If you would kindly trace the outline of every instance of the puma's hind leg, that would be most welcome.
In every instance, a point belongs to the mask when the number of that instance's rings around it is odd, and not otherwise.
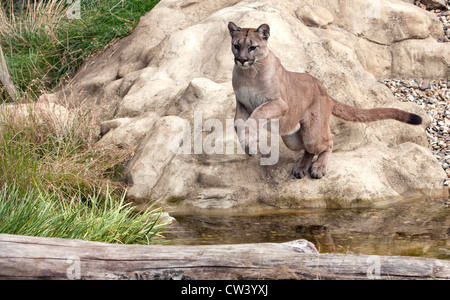
[[[315,129],[305,130],[300,129],[293,134],[281,136],[284,143],[290,150],[297,151],[305,150],[303,156],[294,165],[292,173],[296,178],[300,179],[305,177],[309,172],[312,178],[319,179],[323,177],[326,173],[328,165],[328,161],[332,151],[333,145],[333,136],[328,128],[327,128],[321,132],[325,132],[325,136],[316,134]],[[313,162],[314,155],[318,155],[317,159]]]
[[[329,158],[333,148],[333,140],[334,138],[330,131],[329,122],[330,115],[328,113],[322,114],[322,117],[318,117],[319,113],[315,114],[311,113],[311,115],[305,118],[302,137],[305,148],[305,150],[313,155],[318,155],[317,159],[312,164],[310,170],[310,174],[312,178],[319,179],[325,175],[327,171]]]
[[[311,167],[314,155],[306,151],[305,151],[303,156],[295,163],[293,168],[292,173],[296,178],[300,179],[304,177],[308,174]],[[303,141],[300,130],[298,130],[292,134],[281,136],[284,143],[290,150],[297,151],[301,151],[305,149]]]
[[[322,136],[318,135],[312,135],[309,133],[304,135],[305,149],[313,155],[318,155],[317,159],[311,164],[310,174],[312,178],[319,179],[325,175],[327,171],[329,158],[331,154],[333,147],[333,142],[334,138],[328,127],[327,130],[322,130]]]
[[[323,177],[326,174],[328,166],[328,161],[332,151],[333,145],[333,139],[331,138],[327,149],[318,155],[318,158],[313,162],[311,167],[310,174],[312,178],[319,179]]]

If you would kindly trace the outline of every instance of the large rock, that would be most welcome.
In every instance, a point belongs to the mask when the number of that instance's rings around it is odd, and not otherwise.
[[[426,5],[427,9],[445,9],[446,7],[446,0],[421,0],[421,3],[425,5]]]
[[[16,104],[4,104],[0,105],[0,132],[2,129],[3,124],[7,124],[15,126],[18,129],[28,128],[43,127],[50,131],[58,135],[63,135],[72,129],[71,128],[75,116],[64,106],[44,101],[39,101],[39,102]]]
[[[446,174],[428,149],[425,131],[429,118],[417,105],[397,103],[389,90],[376,79],[399,76],[406,77],[439,78],[449,76],[450,44],[439,44],[435,41],[442,33],[442,27],[434,15],[404,2],[395,0],[377,1],[311,1],[301,0],[281,1],[193,0],[189,1],[163,0],[141,20],[133,34],[111,46],[101,54],[85,63],[72,81],[59,93],[73,106],[88,105],[100,112],[102,137],[98,147],[136,147],[135,155],[127,165],[128,170],[124,176],[129,185],[128,195],[135,198],[157,200],[178,210],[200,211],[209,210],[245,211],[271,207],[349,207],[371,205],[412,197],[431,196],[441,193]],[[402,108],[422,115],[426,123],[421,126],[413,126],[389,120],[366,124],[346,122],[336,118],[332,118],[332,130],[335,135],[335,150],[331,160],[328,174],[321,180],[306,178],[298,180],[291,175],[292,165],[301,154],[287,150],[279,139],[279,158],[274,165],[263,165],[261,156],[247,157],[238,146],[234,132],[227,125],[234,115],[235,101],[231,83],[233,63],[227,24],[230,20],[242,27],[256,27],[263,23],[271,25],[269,45],[288,70],[309,73],[319,78],[328,89],[330,94],[341,102],[364,108],[385,106]]]

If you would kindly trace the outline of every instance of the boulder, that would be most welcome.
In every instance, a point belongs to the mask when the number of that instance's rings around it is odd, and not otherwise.
[[[437,73],[450,75],[450,54],[449,43],[437,43],[436,41],[428,39],[421,40],[405,40],[395,44],[391,47],[392,55],[392,66],[398,78],[412,78],[429,77]],[[444,75],[443,78],[447,78]]]
[[[14,124],[18,128],[24,128],[37,126],[46,128],[58,135],[63,135],[69,131],[74,117],[66,107],[58,104],[46,102],[37,102],[33,103],[13,104],[4,104],[0,105],[0,122],[10,125]]]
[[[400,0],[373,1],[275,0],[242,1],[234,0],[189,0],[162,0],[153,10],[143,17],[132,34],[116,43],[85,63],[73,79],[55,96],[74,106],[86,105],[98,111],[102,134],[98,147],[135,147],[135,154],[127,164],[124,176],[129,186],[128,196],[143,201],[155,201],[179,211],[251,211],[273,207],[349,207],[373,205],[414,197],[429,197],[441,194],[446,174],[429,150],[425,129],[430,120],[424,111],[415,104],[397,102],[389,89],[377,80],[397,76],[435,79],[449,76],[449,43],[437,45],[436,38],[443,35],[439,20],[432,14]],[[332,117],[332,131],[335,136],[335,148],[327,175],[321,181],[308,178],[297,180],[291,174],[293,163],[302,155],[286,149],[274,131],[268,132],[270,149],[265,155],[246,156],[238,144],[232,125],[236,101],[231,84],[233,61],[227,24],[230,20],[242,27],[255,27],[267,22],[271,27],[269,46],[288,70],[309,73],[322,81],[332,96],[342,102],[362,108],[381,107],[397,107],[422,115],[425,121],[422,126],[413,126],[389,120],[365,124],[347,122]]]
[[[425,5],[427,9],[445,9],[447,4],[446,1],[448,0],[421,0],[421,3]]]

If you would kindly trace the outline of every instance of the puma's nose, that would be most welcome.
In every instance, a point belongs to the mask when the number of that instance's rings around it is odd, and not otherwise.
[[[245,69],[248,68],[253,65],[253,60],[247,59],[241,57],[237,57],[236,59],[235,57],[235,63],[237,66]]]

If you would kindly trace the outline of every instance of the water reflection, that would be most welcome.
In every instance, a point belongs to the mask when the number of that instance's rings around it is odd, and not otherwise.
[[[450,259],[449,238],[450,224],[448,199],[438,199],[430,200],[420,199],[396,204],[380,208],[356,209],[316,209],[289,211],[272,211],[259,215],[223,216],[174,215],[177,220],[167,231],[165,235],[169,244],[224,244],[274,242],[283,242],[299,239],[306,239],[314,243],[321,253],[355,253],[385,255],[403,255],[431,257],[445,259]]]

